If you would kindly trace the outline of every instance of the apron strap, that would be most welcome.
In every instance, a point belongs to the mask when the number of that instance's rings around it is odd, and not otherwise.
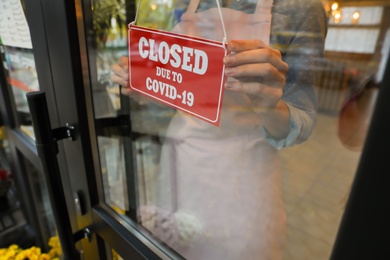
[[[224,36],[223,40],[222,41],[223,48],[225,48],[225,44],[227,44],[227,35],[225,25],[222,14],[221,7],[219,1],[220,0],[216,0],[216,2],[220,19]],[[194,15],[199,5],[200,0],[191,0],[189,4],[185,13],[187,14]]]
[[[258,0],[257,5],[256,3],[255,15],[271,15],[273,3],[274,0]],[[224,36],[222,44],[225,49],[225,44],[227,44],[227,35],[220,5],[219,0],[216,0],[216,2],[222,26],[222,28]],[[190,2],[187,9],[185,13],[191,16],[195,14],[200,2],[200,0],[190,0]],[[270,27],[268,30],[270,31]]]
[[[258,0],[257,6],[256,7],[255,14],[270,14],[272,9],[273,4],[273,0]]]
[[[255,11],[255,14],[262,14],[266,13],[267,14],[271,13],[271,11],[273,4],[273,0],[258,0]],[[200,1],[201,0],[191,0],[188,6],[186,13],[193,14],[195,13],[198,8]],[[218,8],[220,9],[220,5],[218,0],[216,0]]]

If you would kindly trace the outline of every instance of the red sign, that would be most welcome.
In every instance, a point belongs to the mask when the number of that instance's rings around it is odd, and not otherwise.
[[[215,125],[219,125],[225,77],[223,59],[227,52],[222,43],[215,41],[162,31],[131,25],[129,26],[129,65],[130,85],[132,89],[161,102],[188,113]]]

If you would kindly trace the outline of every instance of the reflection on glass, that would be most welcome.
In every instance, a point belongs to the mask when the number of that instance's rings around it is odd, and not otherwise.
[[[175,17],[174,12],[178,9],[174,7],[175,1],[169,1],[171,0],[165,1],[163,0],[159,1],[147,1],[137,0],[136,2],[139,7],[137,25],[141,25],[150,28],[163,29],[168,31],[172,29],[173,21]]]
[[[2,126],[2,119],[0,114],[0,213],[1,215],[11,209],[17,207],[16,197],[13,191],[14,189],[14,182],[13,180],[9,162],[9,150],[8,141],[6,137],[5,127]],[[4,220],[0,219],[0,232],[5,229],[8,225],[4,225]],[[13,195],[11,199],[11,195]],[[0,218],[4,218],[1,216]]]
[[[341,21],[342,27],[334,25],[333,19],[329,19],[329,25],[325,48],[325,57],[321,70],[319,71],[320,83],[317,88],[318,102],[317,124],[309,140],[302,145],[281,150],[279,154],[281,159],[283,168],[282,183],[283,194],[287,215],[287,233],[285,249],[283,255],[285,259],[329,259],[332,248],[361,153],[378,92],[378,86],[382,79],[381,72],[383,67],[382,63],[387,60],[389,44],[388,35],[380,39],[378,34],[385,34],[387,29],[381,29],[381,19],[383,7],[348,7],[339,7],[343,17]],[[362,26],[358,27],[350,18],[357,9],[361,13],[359,24],[371,24],[366,27]],[[383,24],[384,28],[388,28],[389,24]],[[382,51],[377,47],[383,45]],[[373,36],[368,39],[368,35]]]
[[[4,166],[3,167],[8,169],[9,167],[8,162],[7,164],[9,157],[9,149],[8,140],[6,134],[6,130],[4,126],[2,124],[2,119],[0,115],[0,159],[1,161],[0,165]]]
[[[56,236],[56,229],[54,217],[53,215],[48,192],[45,180],[43,176],[29,161],[25,159],[24,161],[26,173],[30,180],[33,193],[34,205],[40,222],[41,228],[41,234],[44,241],[49,241],[51,237]]]
[[[340,26],[333,24],[330,17],[326,17],[321,1],[274,0],[271,25],[260,22],[253,27],[237,27],[237,19],[251,19],[264,13],[257,13],[256,1],[225,1],[222,12],[229,39],[270,38],[270,46],[281,51],[283,61],[289,65],[286,77],[283,62],[272,63],[286,80],[281,101],[277,103],[282,111],[288,111],[288,121],[277,122],[276,132],[268,122],[278,120],[278,110],[256,98],[257,92],[243,93],[233,87],[225,89],[221,125],[216,127],[134,92],[122,91],[130,97],[129,104],[124,103],[117,84],[123,84],[118,80],[110,81],[112,66],[120,64],[119,58],[127,55],[127,45],[117,27],[119,23],[111,23],[109,42],[96,46],[97,81],[93,87],[99,147],[106,202],[119,213],[138,221],[141,230],[188,259],[328,259],[331,251],[361,152],[377,93],[389,47],[388,24],[383,24],[376,16],[384,12],[382,7],[367,9],[351,7],[347,10],[360,10],[359,24],[351,23]],[[193,1],[196,9],[187,8],[190,1],[141,1],[138,25],[182,33],[220,41],[223,36],[215,1]],[[122,115],[130,111],[131,132],[106,132],[101,120]],[[272,85],[271,74],[265,74],[258,77],[243,79],[236,75],[244,84],[260,78],[263,85]],[[264,33],[270,25],[270,35]],[[136,217],[128,213],[135,209]],[[327,26],[329,34],[323,37]],[[127,120],[121,126],[129,126]],[[253,69],[258,74],[262,69]],[[337,8],[343,12],[343,5]],[[247,56],[256,55],[256,51]],[[369,23],[370,19],[378,22]]]
[[[26,93],[39,90],[39,86],[35,64],[33,50],[29,49],[23,49],[5,46],[6,67],[8,74],[8,81],[11,86],[14,100],[17,112],[19,116],[20,122],[20,126],[25,133],[34,138],[31,124],[29,121],[29,110],[26,95]]]
[[[15,100],[15,104],[18,111],[28,113],[28,109],[27,100],[25,96],[27,92],[39,90],[39,86],[35,66],[34,58],[32,50],[14,48],[6,47],[6,62],[9,76],[8,81],[12,87]]]
[[[105,193],[105,197],[106,203],[112,207],[115,211],[121,214],[125,214],[125,213],[129,208],[127,197],[127,189],[126,172],[124,163],[124,159],[123,144],[121,144],[121,138],[118,137],[116,138],[98,137],[98,141],[99,147],[102,176],[104,183]]]
[[[119,87],[110,82],[111,66],[120,56],[125,55],[127,51],[126,22],[125,0],[112,1],[100,0],[93,2],[92,11],[93,28],[95,36],[93,40],[95,42],[93,50],[94,55],[89,59],[92,64],[91,68],[96,68],[96,72],[92,72],[95,76],[93,91],[94,108],[96,120],[98,127],[98,140],[102,178],[104,185],[105,202],[109,205],[119,214],[125,214],[129,211],[129,207],[124,149],[124,136],[120,132],[120,126],[110,123],[104,124],[104,120],[110,118],[116,118],[119,114],[121,107],[119,92]]]
[[[0,13],[0,45],[4,54],[4,59],[3,63],[6,70],[7,80],[12,89],[13,97],[16,110],[18,114],[19,124],[22,130],[29,136],[34,139],[31,123],[29,117],[29,111],[26,96],[27,92],[39,90],[39,86],[30,36],[30,34],[23,7],[24,1],[18,1],[8,0],[2,2],[2,7]]]

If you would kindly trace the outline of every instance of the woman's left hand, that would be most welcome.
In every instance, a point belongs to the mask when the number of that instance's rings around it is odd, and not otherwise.
[[[225,68],[225,75],[236,80],[226,79],[225,88],[231,90],[247,94],[251,97],[253,109],[258,112],[263,113],[274,109],[281,100],[283,93],[283,89],[286,82],[286,75],[288,71],[288,65],[282,59],[281,51],[272,48],[260,40],[233,40],[228,43],[228,48],[231,53],[224,58]]]

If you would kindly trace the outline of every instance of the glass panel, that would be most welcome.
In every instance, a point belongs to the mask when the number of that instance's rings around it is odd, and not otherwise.
[[[26,175],[28,176],[31,188],[32,188],[34,204],[40,224],[40,233],[44,241],[55,243],[51,238],[57,235],[55,222],[51,207],[50,202],[49,196],[46,184],[43,174],[36,169],[27,159],[23,160],[25,167]],[[53,244],[49,246],[54,247]]]
[[[7,80],[12,89],[13,97],[16,110],[18,114],[19,123],[22,130],[29,136],[34,139],[31,123],[29,119],[29,111],[26,96],[27,92],[39,90],[39,86],[32,47],[29,29],[25,16],[23,5],[23,1],[15,0],[7,0],[1,2],[0,15],[0,44],[4,45],[5,55],[4,67],[6,68]]]
[[[56,228],[49,200],[48,194],[43,177],[30,162],[22,157],[21,161],[24,165],[24,168],[27,178],[23,180],[30,184],[33,191],[32,198],[37,215],[39,226],[34,226],[26,220],[33,216],[25,216],[22,208],[24,201],[19,200],[23,194],[17,187],[15,176],[10,167],[10,158],[8,142],[6,136],[5,128],[0,127],[0,221],[0,248],[7,248],[12,245],[16,245],[19,247],[16,251],[20,252],[20,257],[25,256],[27,252],[22,253],[23,250],[27,250],[37,246],[37,241],[43,241],[42,250],[36,253],[46,253],[52,257],[60,257],[62,253],[56,232]]]
[[[99,151],[102,177],[104,188],[105,201],[109,205],[119,214],[125,214],[129,212],[129,201],[128,197],[125,153],[126,149],[124,144],[128,143],[128,134],[123,133],[123,126],[118,123],[123,113],[120,98],[120,91],[118,85],[113,84],[110,79],[111,71],[111,65],[115,63],[117,59],[127,53],[127,32],[125,2],[124,0],[110,1],[94,1],[90,3],[85,3],[85,6],[92,6],[92,18],[93,36],[90,41],[93,44],[89,46],[90,58],[89,56],[92,78],[92,83],[95,118],[96,119]],[[131,148],[131,140],[128,148]],[[86,7],[86,11],[91,10]]]
[[[0,116],[0,248],[7,247],[11,244],[18,243],[22,246],[30,246],[34,241],[32,237],[27,234],[26,230],[26,220],[22,212],[15,183],[15,177],[11,170],[10,163],[10,155],[9,146],[6,129],[2,124],[1,114]],[[19,239],[23,236],[23,240]]]
[[[272,6],[266,1],[256,10],[257,1],[222,1],[221,11],[228,39],[245,40],[229,46],[232,50],[231,59],[225,61],[227,80],[224,90],[220,126],[215,126],[185,111],[181,111],[130,89],[128,77],[127,23],[133,20],[135,2],[98,0],[93,2],[93,29],[95,33],[90,40],[89,50],[95,118],[105,202],[126,220],[137,223],[140,231],[162,248],[171,250],[189,259],[328,259],[331,251],[358,163],[388,55],[389,43],[388,24],[380,16],[390,15],[388,8],[381,6],[339,6],[332,10],[326,0],[274,1]],[[176,32],[220,42],[224,36],[216,1],[162,1],[142,0],[136,25],[150,28]],[[143,45],[150,53],[146,55],[144,69],[157,66],[169,69],[162,61],[166,57],[160,52],[155,63],[147,59],[153,49]],[[189,81],[198,88],[203,88],[206,95],[213,86]],[[174,82],[166,77],[167,84],[174,86]],[[155,72],[152,77],[164,82]],[[264,43],[249,40],[260,38]]]
[[[17,189],[15,174],[12,171],[10,166],[11,162],[10,149],[6,133],[6,128],[1,125],[1,115],[0,117],[0,249],[3,253],[8,250],[18,252],[18,257],[23,260],[29,253],[28,251],[36,253],[36,257],[39,256],[46,259],[60,257],[62,253],[50,204],[46,185],[42,175],[35,168],[30,162],[21,156],[25,171],[28,180],[31,180],[31,185],[33,192],[32,196],[39,223],[39,226],[32,227],[32,223],[27,222],[33,216],[26,216],[23,211],[23,192]],[[37,241],[44,241],[41,249],[37,249]],[[24,181],[28,182],[25,177]],[[4,258],[6,254],[2,255]]]
[[[114,210],[121,214],[125,214],[125,211],[129,209],[127,197],[127,185],[125,171],[123,145],[121,142],[121,138],[116,137],[110,138],[98,136],[98,143],[100,150],[100,158],[102,173],[103,180],[104,184],[105,198],[106,203],[110,205]]]

